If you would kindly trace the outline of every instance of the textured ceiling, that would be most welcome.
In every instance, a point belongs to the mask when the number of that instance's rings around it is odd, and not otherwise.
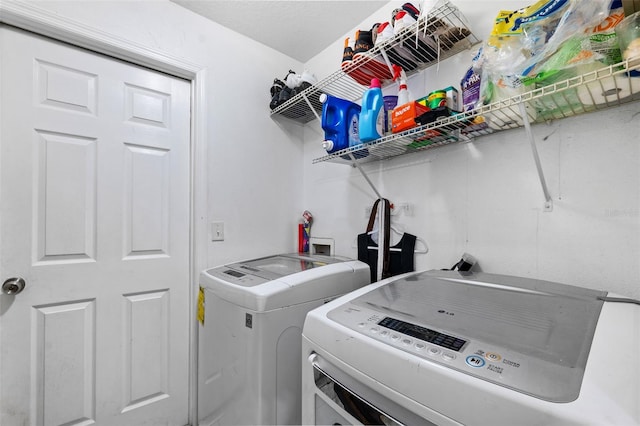
[[[390,1],[309,1],[305,0],[255,1],[189,0],[170,0],[173,2],[226,27],[260,42],[297,60],[304,63],[354,28],[370,15]]]

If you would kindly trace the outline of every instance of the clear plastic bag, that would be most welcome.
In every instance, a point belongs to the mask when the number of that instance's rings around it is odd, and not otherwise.
[[[599,23],[608,16],[612,0],[541,0],[531,6],[515,11],[501,11],[498,15],[492,32],[483,49],[481,101],[486,104],[522,93],[525,89],[524,82],[531,82],[539,72],[556,72],[575,65],[577,61],[584,63],[595,60],[595,56],[582,50],[581,35]]]

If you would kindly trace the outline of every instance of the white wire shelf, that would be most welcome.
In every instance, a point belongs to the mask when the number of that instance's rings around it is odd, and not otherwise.
[[[539,123],[605,109],[626,103],[640,100],[640,76],[630,77],[628,72],[640,69],[640,57],[629,59],[618,64],[608,66],[574,77],[528,91],[522,94],[479,107],[471,111],[450,116],[425,125],[413,128],[404,132],[386,136],[377,140],[351,147],[313,160],[313,164],[327,161],[342,164],[366,163],[434,148],[454,143],[468,142],[476,137],[524,126],[520,108],[521,103],[525,105],[529,123]],[[484,117],[489,126],[474,125],[472,121],[478,117]]]
[[[283,116],[301,123],[307,123],[321,116],[322,105],[318,97],[323,93],[352,101],[358,101],[369,84],[360,84],[351,76],[370,65],[375,58],[384,60],[390,71],[392,62],[401,66],[408,76],[421,71],[480,42],[471,32],[463,14],[447,0],[441,5],[422,17],[414,24],[388,40],[378,44],[351,64],[337,71],[283,103],[271,111],[271,116]],[[434,43],[435,49],[415,49],[419,35],[421,41],[426,37]],[[413,54],[410,59],[397,53],[397,48],[410,50]],[[340,64],[342,52],[336,52],[336,62]],[[383,87],[392,82],[381,76]]]

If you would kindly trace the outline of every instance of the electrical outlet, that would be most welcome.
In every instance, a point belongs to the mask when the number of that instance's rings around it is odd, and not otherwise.
[[[402,214],[408,217],[409,217],[413,216],[414,212],[414,205],[410,203],[406,203],[402,202],[404,203],[395,203],[392,208],[390,213],[393,217],[394,216]]]
[[[224,239],[224,222],[212,222],[211,227],[211,236],[212,234],[211,240],[214,241],[223,241]]]
[[[414,208],[413,204],[409,203],[403,203],[398,205],[398,210],[399,212],[403,212],[405,216],[410,217],[412,217],[414,213]]]

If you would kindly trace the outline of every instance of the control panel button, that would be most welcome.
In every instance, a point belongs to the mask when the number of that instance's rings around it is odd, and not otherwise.
[[[364,328],[367,324],[363,322],[361,322],[356,325],[360,328]]]
[[[419,342],[415,344],[415,349],[419,351],[421,351],[425,349],[426,347],[426,345],[422,343]]]
[[[385,338],[389,336],[390,334],[391,333],[387,330],[383,330],[378,334],[382,337],[386,337]]]
[[[428,354],[431,355],[437,355],[441,352],[440,349],[432,347],[428,349]]]
[[[466,364],[472,367],[477,368],[483,367],[485,364],[485,360],[481,357],[477,355],[470,355],[465,360]]]
[[[378,327],[371,327],[370,330],[371,333],[376,334],[378,333],[379,329]]]
[[[443,352],[442,357],[445,361],[452,361],[456,359],[456,355],[451,353],[445,352]]]
[[[491,352],[487,352],[485,355],[485,358],[490,361],[495,362],[500,361],[502,358],[502,356],[496,353]]]
[[[414,342],[411,339],[407,338],[403,338],[402,340],[402,344],[406,346],[408,346],[412,344]]]
[[[397,334],[392,334],[391,336],[391,340],[394,341],[394,342],[399,340],[400,338],[401,337]]]

